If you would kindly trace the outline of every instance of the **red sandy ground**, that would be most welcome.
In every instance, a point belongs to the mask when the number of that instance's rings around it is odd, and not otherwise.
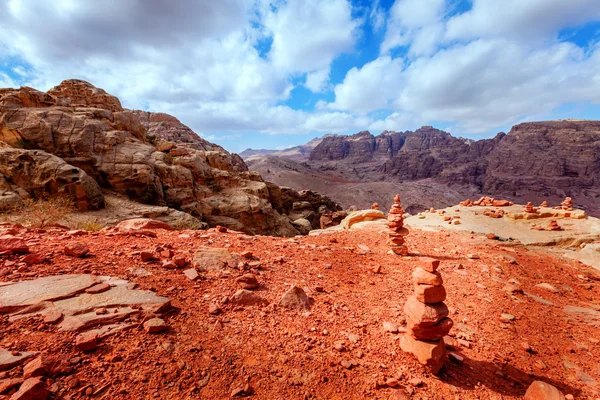
[[[191,238],[178,237],[182,232],[157,231],[157,239],[97,234],[66,238],[62,232],[22,235],[33,241],[30,251],[50,254],[51,263],[27,267],[20,263],[20,255],[0,258],[1,282],[64,273],[90,273],[122,277],[170,298],[176,310],[165,317],[171,328],[166,333],[146,334],[141,328],[123,332],[103,340],[96,351],[82,354],[74,346],[74,334],[61,332],[36,317],[11,323],[0,315],[0,347],[23,351],[31,350],[82,358],[71,375],[48,381],[61,399],[66,394],[78,399],[89,384],[95,389],[107,387],[97,398],[114,399],[224,399],[249,379],[256,399],[358,399],[362,398],[469,399],[509,399],[522,397],[530,381],[541,378],[577,398],[600,398],[597,386],[582,383],[583,373],[600,382],[599,328],[568,317],[561,308],[566,305],[587,306],[600,303],[600,283],[576,278],[593,272],[575,261],[562,259],[535,249],[511,246],[467,234],[414,231],[406,238],[412,257],[388,256],[383,233],[364,231],[294,239],[246,236],[212,231],[191,233]],[[399,335],[382,331],[383,321],[403,322],[402,306],[412,290],[411,273],[420,255],[440,258],[450,311],[455,324],[451,334],[470,340],[471,348],[461,347],[455,351],[464,357],[463,363],[448,362],[440,377],[433,376],[399,348]],[[176,254],[191,257],[198,246],[227,247],[233,252],[251,251],[261,262],[258,279],[266,288],[258,293],[275,305],[291,283],[301,286],[316,300],[311,310],[304,313],[273,306],[232,309],[228,304],[221,315],[213,316],[208,313],[209,304],[237,291],[235,278],[243,272],[233,268],[204,274],[201,280],[193,283],[179,270],[163,269],[159,263],[144,263],[131,252],[172,244]],[[553,302],[557,306],[547,306],[523,295],[511,295],[500,291],[504,285],[491,278],[518,279],[523,289]],[[92,257],[76,260],[61,253],[63,246],[76,240],[90,246]],[[392,377],[400,378],[400,388],[377,388],[376,383]],[[562,290],[561,295],[532,287],[544,281]],[[127,270],[142,267],[153,274],[147,277],[134,276]],[[499,320],[501,313],[512,313],[517,319],[508,325]],[[335,341],[344,340],[347,351],[338,352],[332,348]],[[339,362],[354,359],[359,365],[347,370]],[[373,253],[360,255],[359,244],[367,245]],[[511,255],[519,262],[511,265],[501,254]],[[367,267],[381,265],[380,274],[371,273]],[[522,343],[527,342],[536,353],[525,352]],[[357,344],[348,340],[348,334],[359,335]],[[20,366],[6,376],[21,376]],[[417,387],[409,382],[413,377],[423,380]],[[481,259],[466,259],[471,252]],[[323,287],[324,293],[315,292],[317,285]],[[467,325],[461,334],[457,324]]]

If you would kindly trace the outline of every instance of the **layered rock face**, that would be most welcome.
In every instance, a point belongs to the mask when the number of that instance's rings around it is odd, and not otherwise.
[[[259,174],[249,171],[240,157],[202,139],[174,117],[166,114],[123,109],[118,99],[85,81],[67,80],[45,93],[26,87],[18,89],[0,89],[0,139],[14,149],[35,149],[37,158],[55,156],[60,160],[51,159],[56,165],[61,159],[66,167],[52,172],[50,168],[44,168],[45,174],[61,174],[51,178],[45,177],[38,179],[43,186],[50,182],[50,191],[63,191],[69,193],[83,209],[102,207],[102,201],[97,192],[98,186],[112,189],[135,200],[150,204],[167,205],[203,218],[210,224],[218,224],[253,234],[295,235],[299,232],[291,225],[291,220],[280,213],[292,208],[294,202],[303,201],[306,195],[295,192],[286,193],[286,201],[282,200],[281,190],[276,186],[263,181]],[[5,174],[6,168],[2,171],[6,182],[2,187],[16,186],[33,195],[41,188],[39,184],[26,184],[13,178],[16,172]],[[310,205],[317,213],[323,201]],[[65,168],[71,170],[70,175],[64,172]]]
[[[449,133],[427,126],[412,132],[383,132],[376,137],[365,131],[349,136],[332,136],[324,138],[311,152],[308,163],[314,169],[320,171],[344,171],[347,177],[357,181],[397,181],[401,182],[428,179],[455,187],[476,187],[480,193],[508,197],[521,201],[536,201],[544,197],[561,197],[570,196],[576,199],[588,198],[584,203],[593,212],[600,212],[600,206],[593,203],[600,195],[600,121],[585,121],[565,120],[524,123],[514,126],[508,134],[499,133],[495,138],[476,141],[453,137]]]

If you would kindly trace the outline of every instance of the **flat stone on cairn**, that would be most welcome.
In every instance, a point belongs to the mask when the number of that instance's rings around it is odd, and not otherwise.
[[[572,198],[570,197],[566,197],[564,201],[561,204],[562,209],[568,211],[573,210],[573,205]]]
[[[400,202],[400,196],[397,194],[394,198],[394,202],[388,214],[388,221],[387,226],[390,230],[388,236],[387,245],[390,246],[392,251],[396,254],[405,256],[408,255],[408,249],[405,244],[404,236],[408,235],[408,229],[404,228],[404,221],[403,217],[404,211]]]
[[[444,364],[446,356],[445,345],[443,339],[449,332],[453,325],[452,319],[448,318],[449,311],[447,306],[443,303],[446,297],[446,293],[441,275],[437,270],[439,264],[439,260],[428,258],[423,260],[422,266],[415,269],[412,276],[415,286],[415,293],[408,298],[404,307],[407,323],[407,332],[402,338],[400,344],[403,351],[413,354],[421,364],[428,366],[433,374],[437,374]]]

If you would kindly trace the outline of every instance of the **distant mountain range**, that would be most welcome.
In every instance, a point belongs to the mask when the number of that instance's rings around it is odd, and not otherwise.
[[[385,131],[376,136],[367,131],[348,136],[332,135],[314,139],[304,145],[278,151],[248,149],[240,154],[250,168],[259,172],[267,180],[297,189],[313,189],[329,196],[343,205],[365,207],[376,201],[388,208],[395,191],[403,195],[406,207],[414,212],[431,207],[454,205],[457,199],[487,195],[519,201],[540,202],[545,199],[556,204],[566,196],[572,196],[576,204],[594,214],[600,212],[600,121],[562,120],[524,123],[514,126],[508,134],[500,133],[493,138],[476,141],[454,137],[449,133],[427,126],[414,131],[395,132]]]

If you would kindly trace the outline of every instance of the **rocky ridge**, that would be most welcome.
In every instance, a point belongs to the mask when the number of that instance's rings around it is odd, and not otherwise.
[[[600,213],[600,156],[600,121],[580,121],[566,120],[524,123],[514,126],[508,134],[500,133],[493,138],[476,141],[454,137],[446,132],[427,126],[414,131],[395,132],[385,131],[376,136],[367,131],[348,136],[334,135],[325,136],[304,160],[295,160],[296,164],[257,159],[248,162],[250,167],[265,174],[276,183],[281,179],[294,182],[290,177],[294,170],[299,170],[306,183],[296,182],[295,187],[325,187],[323,192],[335,199],[337,194],[344,191],[343,187],[370,184],[371,198],[358,198],[356,203],[365,209],[374,199],[387,208],[392,204],[380,201],[378,189],[373,187],[373,182],[387,182],[387,187],[379,189],[389,193],[389,185],[409,185],[415,188],[418,200],[405,196],[408,212],[422,211],[432,206],[438,208],[456,203],[454,196],[432,202],[425,201],[432,196],[424,193],[419,197],[417,183],[430,180],[449,191],[457,191],[466,197],[481,195],[491,195],[521,202],[530,201],[537,203],[544,199],[557,200],[569,196],[574,198],[577,206],[586,208],[592,215]],[[322,181],[335,182],[326,185]],[[345,207],[350,205],[344,198]]]
[[[264,181],[258,173],[249,171],[242,158],[204,140],[174,117],[167,114],[124,109],[117,98],[87,82],[73,79],[64,82],[45,93],[26,87],[18,89],[0,89],[0,144],[0,165],[0,206],[12,206],[24,197],[67,193],[82,210],[94,210],[104,207],[101,189],[111,189],[141,203],[169,206],[188,213],[203,220],[212,226],[221,225],[249,233],[292,236],[299,232],[292,224],[293,220],[282,214],[292,212],[294,205],[319,215],[322,205],[336,210],[337,205],[327,198],[309,191],[299,193]]]

